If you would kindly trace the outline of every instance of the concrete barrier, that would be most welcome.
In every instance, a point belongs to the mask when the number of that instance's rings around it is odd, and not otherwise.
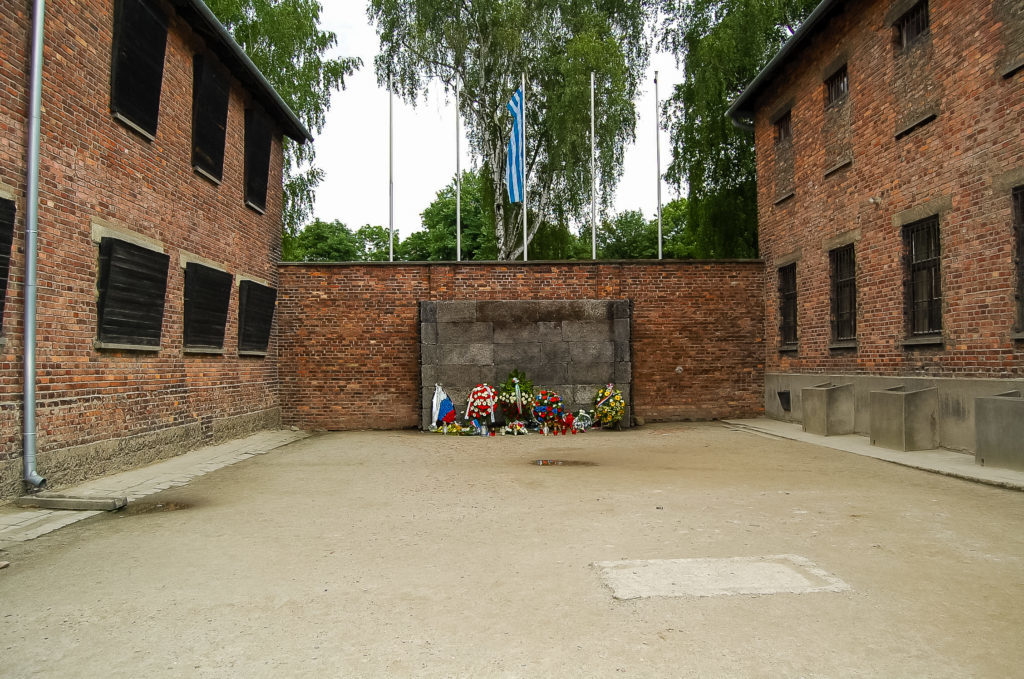
[[[993,396],[975,398],[975,415],[976,445],[975,460],[979,465],[1001,467],[1024,471],[1024,399],[1019,391],[1011,391]]]
[[[902,385],[883,390],[870,392],[870,442],[874,445],[892,449],[905,451],[934,449],[938,446],[937,426],[938,390],[934,387],[914,389]]]

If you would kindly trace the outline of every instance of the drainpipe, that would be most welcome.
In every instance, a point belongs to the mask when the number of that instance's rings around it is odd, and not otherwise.
[[[33,0],[32,43],[30,82],[29,141],[27,159],[27,191],[28,195],[26,215],[26,269],[24,285],[24,313],[23,440],[24,480],[36,488],[45,486],[45,479],[36,471],[36,424],[35,420],[36,392],[36,330],[38,213],[40,164],[39,160],[45,0]]]

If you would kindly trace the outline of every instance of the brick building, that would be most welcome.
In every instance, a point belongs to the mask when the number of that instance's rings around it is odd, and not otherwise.
[[[766,262],[766,412],[772,417],[802,421],[809,429],[854,430],[881,444],[916,448],[929,444],[963,450],[1019,448],[1024,432],[1014,428],[1022,419],[1021,399],[1005,398],[996,403],[1001,425],[992,427],[991,396],[1024,389],[1024,4],[1017,0],[824,0],[732,106],[729,114],[741,125],[752,123],[756,139],[761,254]]]
[[[311,137],[302,125],[200,0],[49,0],[44,17],[34,16],[32,2],[0,4],[0,399],[0,498],[21,491],[22,452],[34,444],[41,471],[57,485],[166,456],[195,445],[236,435],[280,421],[275,346],[271,334],[280,252],[283,135],[301,142]],[[31,225],[37,204],[37,262],[34,427],[23,433],[25,392],[26,324],[26,299],[31,300]],[[33,202],[31,119],[34,18],[43,22],[38,203]]]

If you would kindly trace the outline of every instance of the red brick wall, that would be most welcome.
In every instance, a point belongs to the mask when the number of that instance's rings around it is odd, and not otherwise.
[[[888,0],[846,4],[764,89],[756,118],[761,253],[765,261],[767,367],[769,372],[827,372],[893,375],[988,376],[1024,375],[1024,342],[1014,338],[1014,274],[1010,187],[1024,182],[1024,71],[1005,79],[1000,72],[1012,48],[1017,54],[1024,43],[1024,13],[1019,2],[930,0],[930,36],[909,54],[896,55],[886,17],[897,4]],[[935,348],[905,348],[901,227],[895,221],[912,221],[909,211],[940,212],[943,303],[943,345]],[[829,240],[857,229],[858,348],[830,351]],[[824,77],[845,58],[848,64],[851,165],[826,176],[837,131],[824,106]],[[771,116],[792,99],[796,196],[776,205],[773,174],[775,166]],[[778,266],[797,254],[799,350],[795,353],[778,352]],[[894,138],[899,125],[933,106],[938,117],[900,139]]]
[[[182,250],[211,259],[232,273],[256,277],[276,285],[280,243],[282,149],[279,137],[273,145],[266,215],[243,206],[243,124],[246,93],[236,80],[231,90],[223,180],[219,187],[194,173],[191,166],[192,54],[202,46],[182,19],[171,18],[156,140],[149,142],[112,119],[109,99],[113,0],[52,0],[46,3],[39,236],[38,353],[38,402],[39,448],[41,452],[277,407],[276,347],[272,344],[269,358],[237,358],[237,289],[232,295],[223,356],[185,355],[182,350],[183,269],[178,264]],[[4,3],[0,9],[0,182],[14,190],[18,207],[11,278],[0,348],[0,460],[21,455],[20,428],[25,209],[25,153],[29,34],[29,3]],[[161,350],[155,353],[95,351],[97,247],[90,239],[90,221],[96,217],[115,222],[162,243],[170,261]]]
[[[632,299],[633,303],[633,376],[634,414],[649,421],[747,416],[763,412],[763,320],[761,298],[763,270],[761,262],[626,262],[622,263],[396,264],[281,265],[278,316],[282,415],[288,423],[308,428],[347,429],[416,427],[419,422],[419,346],[418,301],[438,300]]]

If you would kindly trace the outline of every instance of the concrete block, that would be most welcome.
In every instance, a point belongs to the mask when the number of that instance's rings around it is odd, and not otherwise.
[[[440,363],[441,353],[441,348],[437,345],[430,345],[420,344],[420,361],[422,365],[436,365]]]
[[[568,364],[568,382],[572,384],[606,384],[613,381],[614,371],[614,364],[609,361],[606,362],[572,363]]]
[[[504,324],[532,324],[542,320],[547,320],[553,314],[557,317],[557,306],[561,302],[527,301],[516,301],[502,300],[500,301],[482,301],[477,303],[477,316],[476,320]]]
[[[13,501],[16,506],[26,508],[37,508],[63,510],[92,511],[112,511],[124,507],[127,503],[127,498],[122,496],[112,497],[78,497],[74,496],[42,493],[42,494],[19,497]]]
[[[581,321],[604,321],[613,319],[613,303],[605,300],[575,300],[567,302],[569,310],[561,317],[564,319],[573,319]]]
[[[457,391],[465,388],[468,394],[468,389],[479,383],[485,383],[494,384],[495,371],[493,365],[488,364],[484,365],[444,365],[439,368],[437,374],[437,381],[449,394],[454,400]],[[433,388],[431,384],[431,395]]]
[[[609,363],[613,362],[614,358],[614,343],[607,341],[569,342],[569,362],[575,364],[583,364],[596,362]]]
[[[431,389],[437,380],[438,370],[438,366],[431,364],[423,364],[421,367],[421,383],[425,386],[430,385]]]
[[[824,436],[854,434],[854,390],[852,384],[837,385],[828,382],[802,389],[801,394],[803,409],[803,431]]]
[[[495,321],[492,323],[493,333],[493,343],[498,344],[512,344],[535,343],[540,341],[538,330],[536,324],[515,324],[505,321]]]
[[[567,369],[565,363],[546,363],[536,365],[525,371],[529,379],[534,383],[535,388],[542,385],[564,384],[567,380]],[[508,371],[501,373],[504,378]]]
[[[631,320],[627,318],[625,319],[615,319],[613,322],[613,338],[616,343],[622,343],[629,344],[631,337]]]
[[[629,384],[632,380],[632,363],[627,361],[628,362],[616,362],[614,365],[614,382],[617,384]]]
[[[1001,467],[1024,471],[1024,399],[1019,391],[1011,391],[988,397],[975,398],[976,463],[985,466]]]
[[[617,362],[630,362],[632,358],[631,351],[631,346],[630,342],[622,342],[616,341],[614,344],[614,360]]]
[[[903,386],[870,392],[870,429],[869,436],[871,444],[892,449],[907,451],[932,449],[937,447],[937,410],[938,400],[937,389],[933,387],[914,389]]]
[[[510,364],[523,366],[519,369],[526,371],[526,366],[550,363],[564,363],[569,361],[569,349],[567,344],[559,342],[560,343],[501,344],[494,344],[493,359],[496,364]]]
[[[477,302],[469,301],[441,301],[433,303],[436,305],[436,320],[439,322],[472,322],[476,321]]]
[[[493,344],[487,343],[455,344],[438,344],[438,363],[445,366],[456,365],[489,365],[493,363]]]
[[[607,320],[599,321],[587,320],[583,321],[575,320],[562,320],[562,340],[569,342],[601,342],[613,339],[612,321]]]
[[[491,322],[450,322],[438,321],[437,326],[437,342],[442,345],[447,344],[492,343],[493,329]]]
[[[616,300],[611,303],[612,307],[612,317],[615,319],[628,319],[632,317],[630,300]]]
[[[421,301],[419,305],[420,323],[432,323],[437,321],[437,302],[431,301]]]
[[[421,322],[420,340],[421,344],[430,345],[436,345],[438,341],[438,328],[436,323],[430,322]]]

